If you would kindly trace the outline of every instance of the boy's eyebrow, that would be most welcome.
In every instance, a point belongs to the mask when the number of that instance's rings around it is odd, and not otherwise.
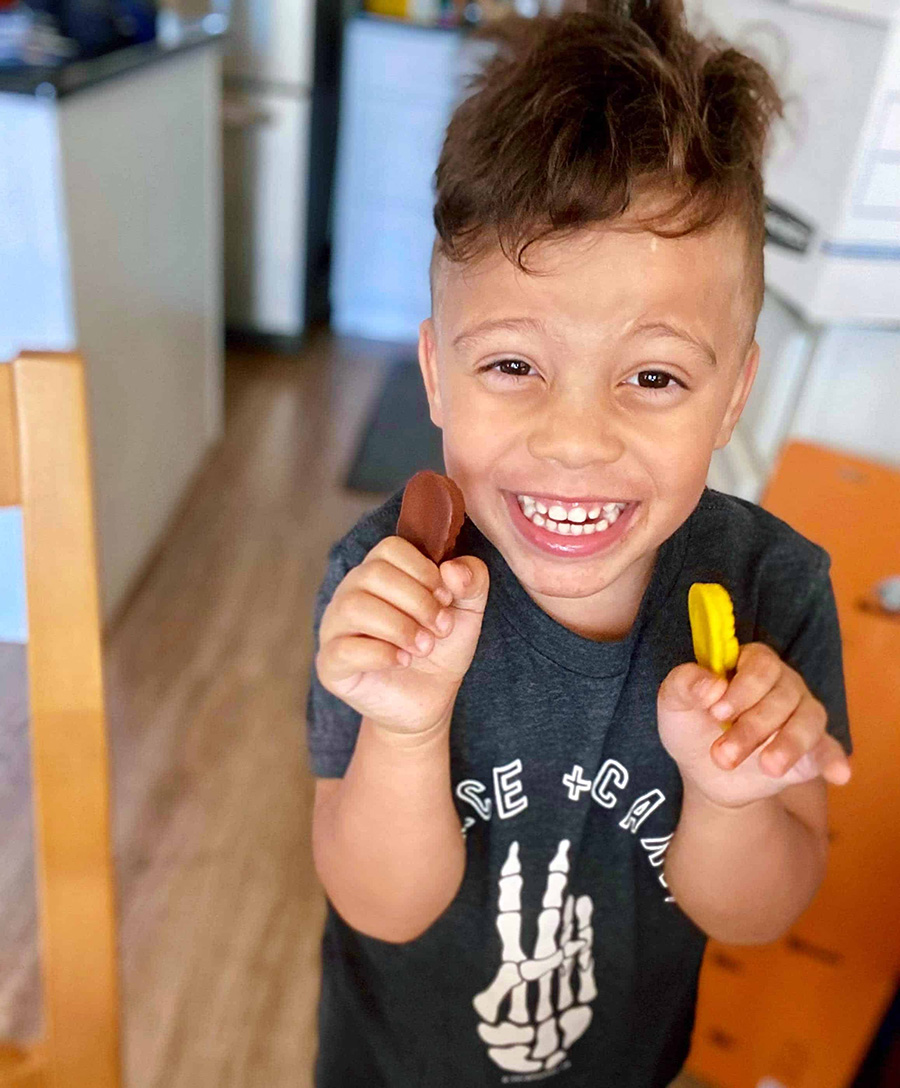
[[[638,323],[629,330],[630,335],[645,334],[655,334],[678,339],[684,341],[700,350],[712,367],[717,365],[717,358],[713,349],[705,340],[670,322],[657,320]]]
[[[486,320],[458,334],[453,341],[453,348],[479,339],[494,331],[525,331],[546,334],[546,329],[541,321],[532,317],[524,316],[519,318],[502,318]],[[698,349],[712,366],[717,366],[717,358],[711,346],[703,339],[690,333],[676,324],[660,320],[649,320],[633,325],[629,330],[629,335],[652,334],[678,339]]]
[[[486,320],[458,334],[453,341],[453,347],[458,347],[462,344],[479,339],[493,331],[525,331],[543,334],[546,330],[542,322],[535,318],[524,316],[520,318],[502,318]]]

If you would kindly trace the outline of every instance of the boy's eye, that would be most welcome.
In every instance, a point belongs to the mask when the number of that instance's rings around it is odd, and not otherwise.
[[[663,390],[674,384],[684,388],[683,383],[667,372],[659,370],[645,370],[639,372],[628,380],[628,384],[635,384],[641,388],[657,390]]]
[[[503,359],[487,365],[481,370],[486,371],[494,371],[509,376],[519,378],[528,377],[533,371],[532,365],[520,359]]]

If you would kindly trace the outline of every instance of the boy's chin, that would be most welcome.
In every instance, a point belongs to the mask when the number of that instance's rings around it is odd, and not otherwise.
[[[504,556],[508,564],[529,595],[567,599],[578,599],[594,597],[614,584],[623,572],[615,562],[601,564],[606,569],[598,569],[598,560],[587,560],[567,570],[560,570],[553,560],[545,561],[528,558]]]
[[[537,555],[514,541],[511,548],[505,540],[502,546],[496,544],[511,570],[530,596],[573,600],[593,598],[612,589],[612,595],[643,589],[656,560],[659,545],[642,532],[622,541],[605,554],[589,555],[579,559]]]

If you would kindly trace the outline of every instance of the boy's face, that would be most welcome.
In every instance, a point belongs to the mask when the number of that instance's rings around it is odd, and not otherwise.
[[[468,515],[500,551],[526,590],[552,613],[615,601],[630,592],[636,609],[660,546],[692,512],[703,490],[712,451],[727,442],[752,384],[759,350],[751,338],[746,243],[736,227],[724,222],[709,232],[671,239],[601,227],[530,247],[526,260],[540,275],[522,273],[498,250],[467,266],[440,260],[435,276],[434,315],[421,325],[419,353],[434,422],[442,428],[446,469],[464,491]]]

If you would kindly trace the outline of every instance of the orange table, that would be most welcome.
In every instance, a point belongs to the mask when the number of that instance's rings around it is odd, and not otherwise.
[[[783,940],[762,948],[728,947],[711,940],[702,970],[696,1028],[688,1068],[698,1076],[723,1088],[754,1088],[768,1076],[768,1088],[846,1088],[866,1052],[900,979],[900,619],[860,607],[875,581],[900,573],[900,472],[810,444],[794,442],[785,448],[762,505],[829,550],[842,632],[851,729],[854,742],[853,779],[844,789],[829,788],[832,848],[827,877],[815,901]]]

